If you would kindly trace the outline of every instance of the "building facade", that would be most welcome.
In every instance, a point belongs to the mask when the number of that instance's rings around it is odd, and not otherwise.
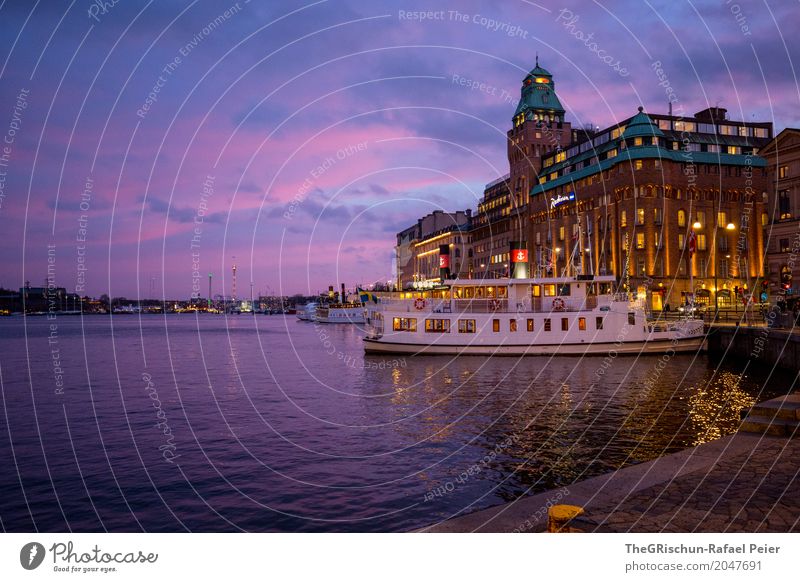
[[[768,183],[765,160],[756,154],[773,137],[771,124],[728,121],[725,109],[713,108],[702,111],[691,118],[646,114],[641,107],[636,115],[542,160],[542,171],[531,197],[529,248],[534,273],[615,274],[621,287],[646,297],[654,310],[683,304],[694,295],[694,302],[728,308],[761,283],[764,272],[763,227],[765,223],[765,200]]]
[[[796,301],[800,293],[800,282],[797,275],[800,255],[800,129],[788,128],[777,135],[774,140],[762,149],[761,154],[767,161],[769,181],[767,216],[769,227],[765,234],[766,238],[768,289],[773,303],[781,300]]]
[[[475,217],[472,235],[477,276],[488,278],[508,277],[510,273],[510,251],[512,243],[527,245],[529,204],[531,187],[536,184],[542,161],[542,157],[552,152],[559,151],[572,140],[573,132],[571,124],[564,119],[565,111],[558,98],[551,73],[540,66],[537,59],[536,66],[524,77],[520,91],[520,98],[512,119],[512,127],[507,133],[507,156],[509,164],[509,173],[487,185]]]
[[[450,250],[448,266],[452,275],[464,278],[470,277],[472,270],[472,259],[471,236],[469,232],[472,227],[472,210],[468,209],[451,213],[438,210],[419,219],[416,224],[398,233],[395,247],[397,286],[400,290],[412,287],[416,284],[435,284],[440,282],[440,246],[447,245]]]

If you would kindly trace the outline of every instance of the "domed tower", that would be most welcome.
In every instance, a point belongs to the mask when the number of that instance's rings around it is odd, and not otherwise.
[[[508,133],[508,155],[510,171],[510,187],[519,205],[527,204],[530,188],[537,183],[538,173],[541,167],[541,156],[566,146],[571,142],[571,124],[564,121],[565,111],[557,97],[552,74],[538,64],[538,56],[535,68],[530,71],[523,80],[520,99],[512,119],[513,127]]]

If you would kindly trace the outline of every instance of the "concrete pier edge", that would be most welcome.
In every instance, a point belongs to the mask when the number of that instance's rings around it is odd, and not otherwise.
[[[602,527],[604,519],[611,511],[623,510],[629,513],[641,509],[641,503],[633,503],[630,498],[654,486],[662,487],[664,492],[686,476],[695,477],[706,486],[718,488],[726,483],[725,492],[739,475],[731,475],[728,470],[714,471],[720,465],[733,459],[743,467],[756,463],[773,467],[777,460],[774,453],[792,447],[788,458],[800,459],[800,439],[789,439],[765,435],[738,432],[720,439],[649,461],[551,490],[520,498],[514,501],[453,518],[428,526],[416,531],[441,533],[468,532],[542,532],[547,526],[547,506],[559,503],[582,506],[586,511],[586,518],[600,522],[601,526],[597,531],[609,531]],[[714,527],[707,527],[701,522],[684,529],[678,525],[669,523],[668,516],[663,516],[665,531],[743,531],[739,529],[726,529],[720,526],[720,520],[710,520]],[[662,531],[652,517],[648,516],[649,524],[640,527],[618,528],[615,531]],[[798,482],[797,476],[800,469],[800,461],[795,461],[784,476],[792,486]],[[757,490],[763,483],[753,476],[764,472],[760,471],[748,471],[744,478]],[[800,499],[791,510],[795,512],[793,524],[794,529],[800,520]],[[688,507],[701,515],[705,509]],[[787,501],[776,498],[775,503]]]

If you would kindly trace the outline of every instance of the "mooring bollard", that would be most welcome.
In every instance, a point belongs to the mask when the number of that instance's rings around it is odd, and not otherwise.
[[[548,533],[568,533],[579,532],[582,530],[576,529],[569,529],[569,521],[584,514],[583,508],[577,506],[561,504],[563,505],[555,505],[549,508],[548,515],[548,525],[547,529]]]

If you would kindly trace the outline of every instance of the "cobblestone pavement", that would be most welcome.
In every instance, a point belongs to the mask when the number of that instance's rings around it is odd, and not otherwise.
[[[766,438],[754,441],[755,445],[751,451],[722,457],[709,468],[697,471],[642,489],[619,500],[599,501],[588,509],[587,516],[599,524],[598,531],[673,532],[800,532],[800,439]]]

